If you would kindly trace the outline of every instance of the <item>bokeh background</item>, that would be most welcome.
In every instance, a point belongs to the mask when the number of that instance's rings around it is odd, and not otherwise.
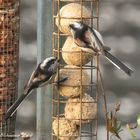
[[[111,52],[116,56],[122,60],[129,66],[134,69],[134,73],[132,77],[129,77],[122,72],[117,69],[109,63],[105,59],[101,58],[101,64],[104,83],[107,97],[108,107],[111,108],[117,100],[121,101],[121,109],[118,115],[118,118],[123,121],[124,126],[128,122],[134,122],[136,119],[138,114],[140,114],[140,52],[140,46],[139,48],[140,40],[140,0],[100,0],[100,31],[103,35],[106,44],[112,48]],[[33,70],[36,66],[37,52],[37,2],[34,0],[21,0],[21,27],[20,46],[20,52],[19,75],[19,95],[23,93],[23,88]],[[35,134],[36,124],[36,93],[32,91],[32,93],[26,100],[18,110],[17,125],[17,133],[23,131]],[[127,130],[124,127],[124,131],[121,134],[123,140],[131,140],[131,137]],[[101,122],[99,129],[99,140],[104,140],[104,128]],[[136,129],[137,139],[140,139],[140,129]],[[100,120],[104,117],[102,113],[100,113]]]

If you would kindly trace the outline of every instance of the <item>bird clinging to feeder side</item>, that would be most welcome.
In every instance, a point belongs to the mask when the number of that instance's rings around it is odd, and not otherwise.
[[[9,109],[5,115],[5,120],[6,120],[15,113],[15,112],[24,100],[29,94],[34,89],[48,84],[52,83],[52,82],[57,71],[58,63],[58,59],[54,57],[49,57],[51,58],[46,58],[45,60],[41,62],[33,72],[30,77],[25,87],[24,92],[15,102]]]
[[[85,51],[89,52],[93,52],[98,54],[102,54],[115,66],[119,69],[123,70],[127,75],[131,76],[133,72],[134,71],[129,68],[123,63],[115,57],[110,53],[109,52],[110,48],[105,45],[101,34],[98,31],[82,22],[73,22],[75,23],[71,23],[69,26],[70,29],[73,37],[74,38],[74,42],[82,49]]]

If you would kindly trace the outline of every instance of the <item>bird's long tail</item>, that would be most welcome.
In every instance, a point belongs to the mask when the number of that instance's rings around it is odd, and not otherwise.
[[[29,89],[27,89],[23,92],[25,93],[21,95],[10,108],[9,108],[4,117],[4,121],[5,121],[15,113],[20,105],[21,105],[23,101],[29,94],[31,90]]]
[[[105,49],[104,51],[105,57],[115,66],[119,69],[123,70],[127,75],[131,76],[133,72],[134,71],[129,68],[123,63],[111,54],[107,51]]]

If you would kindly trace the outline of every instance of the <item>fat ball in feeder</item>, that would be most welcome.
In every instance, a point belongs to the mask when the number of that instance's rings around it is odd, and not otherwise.
[[[78,136],[78,131],[79,133],[78,128],[78,126],[73,122],[69,120],[65,119],[65,117],[64,117],[60,116],[62,117],[56,118],[53,122],[52,127],[53,131],[56,136],[59,136],[59,139],[62,140],[75,140]]]
[[[72,65],[66,65],[64,68],[59,71],[59,77],[58,74],[55,78],[55,81],[58,81],[58,76],[59,78],[59,80],[64,79],[66,76],[67,78],[67,80],[62,83],[58,86],[57,87],[58,90],[60,94],[61,95],[69,98],[70,97],[75,97],[80,96],[80,94],[87,92],[89,88],[90,80],[89,76],[87,72],[88,71],[82,70],[82,78],[81,76],[81,72],[80,67],[79,67]],[[82,89],[82,93],[81,92],[81,79],[82,81],[82,85],[83,85]]]
[[[82,98],[82,102],[80,99],[80,97],[74,98],[69,98],[66,104],[65,109],[65,118],[67,119],[71,119],[78,125],[80,122],[80,118],[82,122],[83,123],[87,123],[94,119],[95,119],[97,112],[97,104],[93,98],[89,95],[88,94],[84,94]],[[82,108],[81,106],[82,104]]]
[[[65,42],[62,48],[62,55],[63,59],[65,62],[66,63],[70,65],[82,66],[86,64],[92,60],[94,55],[93,53],[89,53],[84,51],[73,42],[73,38],[70,36],[69,35]]]
[[[71,3],[69,4],[68,4],[62,7],[59,12],[60,16],[60,19],[57,18],[59,18],[59,15],[57,14],[55,22],[58,27],[60,31],[66,34],[70,34],[69,35],[71,34],[69,27],[69,24],[77,21],[81,21],[81,18],[83,22],[87,24],[91,23],[90,22],[90,20],[89,20],[91,16],[91,14],[89,13],[91,13],[89,9],[84,6],[81,7],[81,4],[75,3]],[[81,12],[82,10],[82,14],[81,16]],[[60,23],[59,21],[60,20]]]

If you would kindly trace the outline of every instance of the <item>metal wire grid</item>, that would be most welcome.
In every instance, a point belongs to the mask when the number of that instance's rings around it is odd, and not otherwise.
[[[82,6],[88,6],[91,12],[91,16],[89,17],[83,17],[83,12],[81,9],[81,15],[80,20],[86,19],[90,20],[90,26],[96,28],[98,31],[99,27],[99,0],[53,0],[53,38],[52,36],[53,42],[53,55],[57,57],[57,58],[61,60],[61,64],[58,70],[58,81],[59,79],[59,71],[62,69],[68,69],[63,67],[66,65],[63,61],[61,56],[63,51],[62,52],[62,47],[65,40],[68,35],[64,33],[60,32],[59,28],[60,24],[60,19],[75,19],[75,17],[67,18],[69,17],[64,17],[60,16],[60,8],[72,2],[73,3],[77,3],[81,4],[81,8],[82,10]],[[79,132],[78,136],[80,140],[83,138],[81,137],[87,137],[91,139],[91,140],[95,139],[97,140],[98,138],[98,105],[99,93],[99,89],[100,87],[102,91],[102,95],[104,104],[104,110],[106,115],[107,113],[106,96],[105,96],[102,78],[99,66],[99,57],[97,54],[91,62],[90,65],[81,66],[83,65],[79,65],[81,79],[82,79],[82,71],[85,69],[90,71],[90,77],[91,79],[90,84],[86,85],[83,84],[81,80],[80,87],[80,97],[81,113],[82,111],[82,103],[83,105],[82,99],[82,95],[83,87],[85,86],[89,86],[90,90],[89,94],[95,99],[95,103],[97,103],[97,113],[96,118],[89,121],[89,123],[83,124],[82,121],[82,113],[79,120],[80,122],[79,128]],[[59,138],[59,120],[61,116],[64,112],[64,108],[67,101],[67,99],[62,97],[55,88],[55,84],[53,87],[52,116],[52,121],[53,121],[58,118],[58,135],[54,134],[53,130],[52,133],[52,140],[58,140]],[[77,52],[72,52],[74,53],[80,53],[80,59],[82,63],[82,51],[79,52],[75,51]],[[73,137],[65,136],[60,136],[67,139],[71,139]],[[56,18],[58,21],[58,28],[55,24]],[[63,86],[68,86],[73,87],[76,85],[64,85],[63,83]],[[108,131],[107,134],[107,140],[109,139],[108,135]],[[99,88],[99,81],[101,83]],[[71,52],[64,52],[67,53],[71,53]],[[94,76],[93,72],[94,73],[96,74]],[[56,85],[59,86],[59,85],[60,84]]]
[[[14,134],[15,128],[15,116],[7,121],[6,123],[2,122],[4,115],[8,109],[14,102],[16,97],[17,97],[18,81],[18,62],[19,42],[19,0],[0,0],[0,135]],[[2,138],[5,139],[7,138]]]

